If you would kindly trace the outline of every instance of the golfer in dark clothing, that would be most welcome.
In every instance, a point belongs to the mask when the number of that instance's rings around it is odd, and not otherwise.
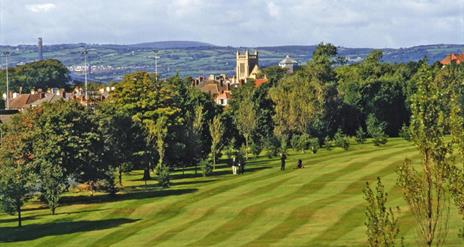
[[[286,161],[286,157],[285,153],[282,153],[281,156],[281,171],[284,171],[285,169]]]
[[[302,160],[300,158],[297,163],[297,168],[299,169],[303,168]]]

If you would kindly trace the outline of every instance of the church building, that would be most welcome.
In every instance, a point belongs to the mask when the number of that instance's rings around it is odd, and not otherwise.
[[[256,79],[257,74],[261,71],[259,67],[259,59],[258,50],[251,54],[247,49],[244,54],[239,51],[237,51],[236,56],[236,74],[235,78],[237,82],[242,83],[248,82],[247,81],[247,79],[252,78]]]

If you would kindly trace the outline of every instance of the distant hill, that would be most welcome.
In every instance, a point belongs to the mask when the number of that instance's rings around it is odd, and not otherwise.
[[[209,47],[213,47],[214,45],[207,43],[192,41],[162,41],[160,42],[151,42],[141,43],[129,45],[127,46],[134,48],[138,48],[157,49],[179,49],[188,48]]]
[[[104,81],[120,80],[124,74],[139,70],[154,71],[154,64],[152,50],[157,49],[160,57],[158,64],[160,74],[164,77],[178,73],[182,76],[196,76],[223,73],[233,75],[235,67],[235,54],[238,49],[243,50],[247,48],[223,47],[201,42],[183,41],[166,41],[164,42],[153,42],[127,45],[105,44],[69,44],[49,45],[44,47],[44,58],[56,58],[61,61],[73,71],[73,78],[80,78],[79,68],[83,63],[81,52],[84,46],[90,48],[89,61],[93,68],[90,76],[93,80]],[[421,59],[427,57],[430,63],[438,61],[450,53],[464,52],[464,45],[454,44],[435,44],[396,49],[381,49],[384,53],[383,61],[391,63],[404,63]],[[275,65],[288,54],[300,63],[305,63],[309,60],[316,46],[276,46],[274,47],[260,47],[248,48],[252,50],[258,49],[260,53],[260,64],[263,67]],[[37,59],[37,47],[32,45],[19,45],[17,46],[0,46],[0,51],[7,50],[12,51],[11,64],[18,64],[30,62]],[[361,61],[374,49],[370,48],[356,48],[338,47],[338,54],[347,58],[350,63],[355,63]]]

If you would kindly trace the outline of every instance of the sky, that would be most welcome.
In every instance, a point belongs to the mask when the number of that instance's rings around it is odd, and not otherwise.
[[[208,42],[216,45],[245,46],[249,47],[283,45],[312,45],[322,42],[329,42],[339,46],[350,47],[395,48],[437,43],[464,44],[464,0],[0,0],[0,44],[34,44],[39,36],[44,38],[44,44],[75,43],[95,43],[130,44],[155,41],[186,40]]]

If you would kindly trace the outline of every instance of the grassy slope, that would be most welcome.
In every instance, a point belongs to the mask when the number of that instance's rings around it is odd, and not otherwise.
[[[371,144],[353,145],[348,152],[337,149],[330,151],[322,150],[317,154],[292,154],[287,161],[290,167],[285,173],[279,172],[279,159],[269,160],[264,158],[250,162],[247,169],[251,171],[243,176],[229,176],[229,167],[217,170],[218,175],[206,178],[194,177],[191,170],[183,178],[180,173],[175,175],[174,185],[167,191],[158,191],[155,180],[149,183],[149,190],[138,180],[142,176],[138,171],[126,177],[125,186],[129,193],[112,200],[104,195],[97,195],[92,198],[72,194],[65,198],[69,204],[59,208],[57,216],[50,216],[47,209],[41,208],[36,204],[29,205],[25,215],[24,229],[15,229],[15,218],[0,214],[0,245],[23,246],[177,246],[264,246],[272,244],[276,246],[359,246],[364,244],[364,202],[362,192],[365,181],[374,181],[377,176],[382,177],[391,196],[391,205],[402,205],[401,225],[409,247],[414,245],[414,222],[394,184],[396,177],[394,169],[406,157],[417,159],[417,153],[411,144],[397,139],[391,141],[384,147],[375,147]],[[461,221],[456,212],[452,211],[448,246],[463,246],[456,237]],[[300,170],[292,169],[300,157],[307,168]]]

